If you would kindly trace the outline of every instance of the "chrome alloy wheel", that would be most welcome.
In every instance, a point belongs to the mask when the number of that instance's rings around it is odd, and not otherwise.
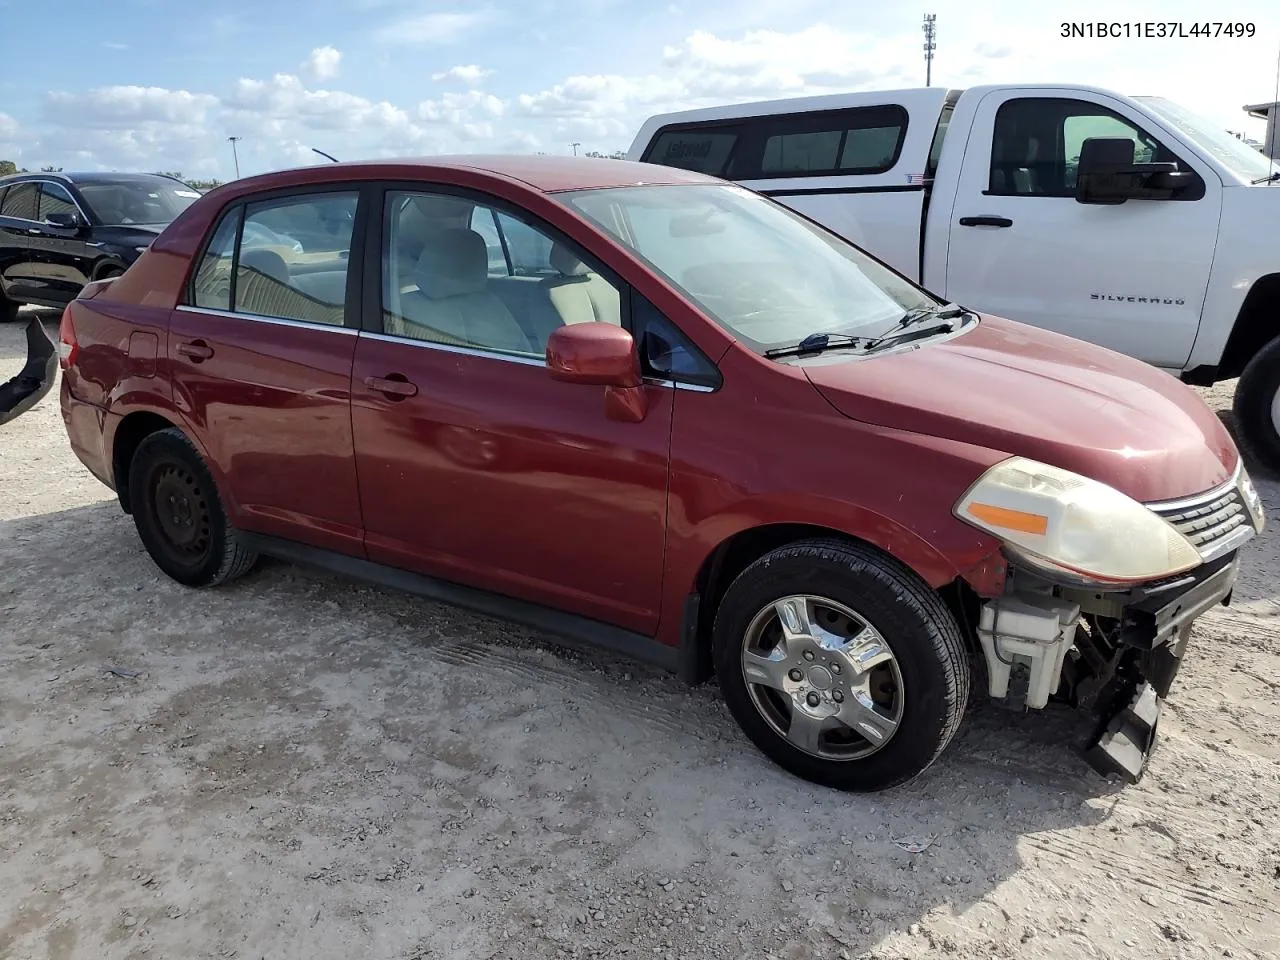
[[[753,617],[743,638],[741,668],[751,702],[774,731],[805,753],[827,760],[858,760],[882,749],[893,737],[901,723],[904,699],[903,679],[889,644],[868,621],[843,604],[819,596],[790,595],[765,606]]]

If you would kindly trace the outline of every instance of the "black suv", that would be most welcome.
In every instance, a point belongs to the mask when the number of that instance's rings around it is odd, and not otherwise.
[[[161,175],[129,173],[24,173],[0,178],[0,322],[15,319],[20,304],[62,307],[74,298],[86,282],[121,274],[171,221],[201,194],[177,179]]]

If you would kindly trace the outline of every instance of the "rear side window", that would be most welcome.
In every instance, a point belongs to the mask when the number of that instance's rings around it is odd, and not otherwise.
[[[644,161],[692,170],[733,180],[811,176],[863,175],[886,172],[898,161],[908,124],[908,113],[901,106],[890,104],[839,110],[770,115],[734,121],[661,130],[644,154]]]
[[[731,128],[718,129],[702,127],[682,130],[671,130],[660,133],[643,156],[646,162],[690,170],[714,176],[722,175],[730,155],[738,139],[738,133]]]
[[[37,185],[33,183],[22,183],[10,186],[3,199],[3,204],[0,208],[0,216],[11,217],[32,221],[36,220],[37,206]]]
[[[345,325],[349,255],[358,196],[357,192],[316,194],[265,201],[233,209],[223,217],[204,252],[192,282],[191,305],[260,317],[283,319],[334,326]]]

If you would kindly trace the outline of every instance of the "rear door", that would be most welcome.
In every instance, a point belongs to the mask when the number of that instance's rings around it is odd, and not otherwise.
[[[176,404],[226,479],[247,527],[259,532],[358,555],[364,551],[350,419],[350,378],[357,336],[359,276],[350,255],[361,207],[357,187],[296,189],[236,204],[222,215],[199,261],[184,303],[173,312],[168,342]]]
[[[38,204],[38,185],[33,182],[19,182],[8,187],[0,204],[0,275],[6,295],[12,299],[22,302],[48,299],[48,291],[40,261],[39,229],[36,219]]]
[[[1094,92],[1045,89],[1030,97],[1013,90],[990,91],[977,105],[950,222],[945,296],[969,307],[1091,341],[1168,369],[1180,369],[1189,355],[1198,327],[1216,242],[1222,188],[1219,178],[1190,154],[1157,138],[1144,116],[1122,101]],[[1132,138],[1137,161],[1174,161],[1196,175],[1194,187],[1177,199],[1130,200],[1118,205],[1079,204],[1075,199],[1075,165],[1084,139],[1095,136]]]

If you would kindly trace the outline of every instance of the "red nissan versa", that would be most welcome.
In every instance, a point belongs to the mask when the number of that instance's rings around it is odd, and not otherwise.
[[[843,240],[768,199],[717,179],[668,167],[589,158],[476,157],[320,166],[239,180],[208,193],[177,218],[121,278],[91,284],[63,315],[61,402],[71,445],[88,469],[115,491],[157,566],[181,584],[210,587],[246,573],[260,554],[309,563],[522,622],[670,668],[692,683],[714,675],[745,734],[779,765],[811,781],[851,790],[880,790],[920,775],[953,739],[972,689],[1024,709],[1059,701],[1096,714],[1096,731],[1082,747],[1100,773],[1141,777],[1195,617],[1231,597],[1241,545],[1263,528],[1262,508],[1228,432],[1188,387],[1145,364],[1091,345],[942,302]]]

